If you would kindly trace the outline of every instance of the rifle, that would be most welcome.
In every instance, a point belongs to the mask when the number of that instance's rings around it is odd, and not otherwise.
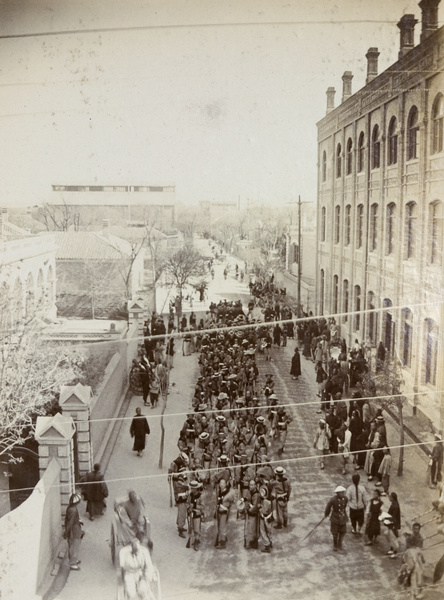
[[[170,500],[170,507],[173,507],[173,501],[172,484],[172,479],[170,474],[168,477],[169,486]]]
[[[191,544],[192,530],[192,521],[191,516],[189,508],[187,512],[188,532],[188,539],[186,544],[186,548],[189,549]]]

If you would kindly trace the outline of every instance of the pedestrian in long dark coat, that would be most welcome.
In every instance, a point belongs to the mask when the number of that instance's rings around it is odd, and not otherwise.
[[[132,420],[130,430],[131,437],[134,437],[134,441],[133,450],[137,452],[137,456],[142,456],[143,452],[145,448],[145,437],[150,434],[150,430],[148,422],[145,416],[141,415],[141,410],[138,406],[136,409],[136,414]]]
[[[292,358],[290,374],[292,375],[294,380],[298,379],[298,378],[301,374],[301,364],[299,350],[297,346],[294,351],[294,354]]]
[[[72,570],[80,570],[79,563],[81,562],[78,558],[81,540],[83,536],[82,527],[82,523],[79,516],[78,508],[81,498],[78,494],[72,494],[70,498],[65,517],[65,527],[64,536],[68,542],[68,549],[69,565]]]
[[[90,520],[93,521],[95,516],[102,515],[106,508],[106,504],[105,500],[108,496],[108,488],[106,484],[103,480],[104,478],[103,474],[100,470],[100,464],[96,463],[92,471],[87,474],[84,479],[86,485],[83,486],[83,496],[87,502],[86,511],[89,515]]]

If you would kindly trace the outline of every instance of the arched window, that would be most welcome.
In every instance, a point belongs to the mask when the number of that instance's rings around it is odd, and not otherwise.
[[[378,204],[374,203],[370,209],[370,251],[374,251],[377,249],[378,229]]]
[[[371,168],[376,169],[380,167],[380,147],[379,130],[379,126],[375,125],[373,129],[372,135],[371,156]]]
[[[407,160],[410,160],[418,158],[419,151],[418,148],[419,137],[418,132],[419,128],[418,123],[418,110],[416,106],[413,106],[410,110],[408,117],[407,124]]]
[[[325,243],[326,235],[326,207],[322,207],[321,212],[321,241]]]
[[[334,238],[334,244],[338,244],[340,240],[340,207],[338,204],[335,208],[335,217]]]
[[[334,275],[333,280],[333,313],[337,314],[338,310],[338,303],[339,293],[338,284],[339,280],[337,275]]]
[[[368,338],[374,345],[376,342],[376,331],[377,317],[377,313],[373,312],[368,312]],[[375,296],[373,292],[369,290],[367,297],[367,309],[371,310],[375,309]]]
[[[323,151],[322,158],[322,182],[324,182],[326,181],[327,171],[327,158],[326,153],[327,152]]]
[[[361,204],[357,206],[356,219],[356,248],[361,248],[363,243],[363,238],[364,216],[364,206]]]
[[[434,102],[432,112],[432,153],[437,153],[442,152],[444,148],[443,139],[444,108],[444,98],[442,94],[438,94]]]
[[[349,303],[349,284],[348,280],[345,279],[343,282],[343,292],[342,296],[343,300],[343,310],[342,312],[344,313],[343,320],[344,324],[348,321]]]
[[[359,311],[361,310],[361,289],[359,285],[356,285],[354,289],[354,299],[355,297],[354,311]],[[354,316],[354,330],[359,332],[360,328],[360,316],[359,312],[357,312]]]
[[[336,178],[340,178],[342,174],[342,149],[341,144],[337,144],[336,155]]]
[[[402,335],[403,337],[402,342],[403,360],[403,364],[406,368],[411,366],[412,350],[413,324],[413,315],[410,309],[406,308],[402,308],[402,328],[403,326]]]
[[[424,359],[425,367],[425,383],[436,385],[436,374],[438,350],[439,326],[431,319],[425,319],[425,355]]]
[[[350,175],[352,173],[353,153],[353,143],[351,138],[349,138],[347,142],[346,151],[346,175]]]
[[[388,310],[383,312],[383,318],[385,321],[383,326],[384,326],[382,333],[384,336],[383,342],[385,347],[389,352],[391,356],[392,354],[394,338],[394,325],[392,312]],[[385,298],[383,301],[383,307],[387,309],[392,307],[392,300]]]
[[[345,213],[344,234],[344,243],[345,247],[350,245],[351,235],[351,205],[347,205],[345,209]]]
[[[322,315],[324,311],[324,303],[325,283],[325,276],[324,271],[325,270],[321,269],[320,274],[320,284],[319,288],[320,306],[320,314]]]
[[[388,165],[392,165],[397,163],[398,138],[397,129],[397,119],[393,116],[390,121],[388,131]]]
[[[435,201],[429,205],[429,237],[431,246],[430,251],[430,263],[438,266],[442,265],[443,242],[443,204],[439,201]]]
[[[363,172],[364,168],[365,154],[365,149],[364,140],[365,142],[364,132],[361,132],[359,136],[358,143],[358,159],[357,170],[359,173]]]
[[[415,255],[415,246],[416,228],[416,224],[417,206],[415,202],[411,202],[406,205],[406,231],[405,258],[408,259]]]
[[[394,203],[391,203],[387,206],[386,211],[386,254],[389,255],[393,253],[394,247],[395,228],[396,206]]]

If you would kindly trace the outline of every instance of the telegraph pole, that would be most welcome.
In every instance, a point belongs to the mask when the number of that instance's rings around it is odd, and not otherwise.
[[[298,313],[298,317],[302,316],[301,315],[301,274],[302,270],[301,265],[301,259],[302,255],[301,250],[301,197],[299,194],[298,201],[298,272],[297,291]]]

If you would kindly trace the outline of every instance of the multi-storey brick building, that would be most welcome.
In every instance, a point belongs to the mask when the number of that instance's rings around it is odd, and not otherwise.
[[[417,21],[413,15],[404,15],[399,22],[400,46],[398,61],[378,76],[378,48],[370,48],[367,54],[367,78],[365,87],[352,95],[351,90],[352,72],[346,71],[343,76],[342,103],[334,109],[334,88],[327,89],[327,114],[318,124],[318,224],[317,313],[327,315],[337,314],[342,336],[351,344],[356,338],[374,348],[381,340],[391,356],[397,355],[402,363],[407,390],[420,393],[415,397],[419,403],[426,396],[439,415],[444,384],[443,321],[443,249],[444,153],[443,134],[444,110],[444,27],[438,28],[438,0],[422,0],[419,4],[422,12],[420,44],[414,45],[414,29]]]

